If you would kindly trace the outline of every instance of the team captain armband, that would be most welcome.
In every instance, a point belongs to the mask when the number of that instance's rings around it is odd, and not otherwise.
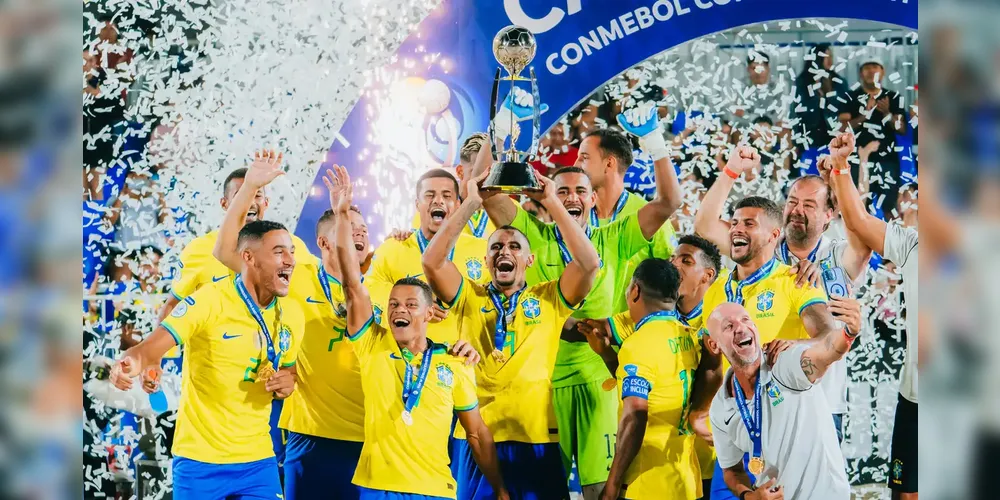
[[[638,368],[636,365],[628,364],[623,367],[626,373],[622,383],[622,391],[621,395],[622,399],[629,397],[638,397],[648,400],[649,393],[651,389],[651,383],[643,377],[637,375]]]

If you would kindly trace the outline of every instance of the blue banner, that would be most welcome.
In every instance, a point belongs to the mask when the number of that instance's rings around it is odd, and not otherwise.
[[[791,0],[681,0],[633,1],[559,0],[545,1],[509,0],[499,1],[445,0],[420,23],[396,51],[394,62],[383,71],[372,71],[373,89],[359,100],[339,131],[346,144],[337,141],[328,153],[327,164],[343,164],[359,182],[354,199],[368,218],[374,242],[391,229],[385,221],[404,228],[411,222],[399,215],[413,204],[415,179],[430,167],[457,164],[460,143],[472,133],[486,130],[490,109],[490,93],[497,64],[492,52],[492,38],[501,28],[515,23],[534,32],[538,50],[532,64],[537,77],[542,102],[550,108],[541,118],[544,131],[616,75],[656,54],[702,36],[740,26],[783,19],[842,18],[872,20],[917,29],[917,1],[871,0],[842,0],[834,2]],[[315,250],[315,223],[329,204],[318,175],[312,192],[325,195],[307,197],[296,233]],[[523,122],[519,146],[530,136],[530,122]],[[502,84],[498,101],[506,97],[509,87]]]

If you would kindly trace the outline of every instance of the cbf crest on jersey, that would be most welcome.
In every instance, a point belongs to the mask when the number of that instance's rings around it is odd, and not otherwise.
[[[479,259],[473,258],[469,258],[466,262],[466,269],[467,275],[470,279],[474,280],[478,280],[482,277],[483,263]]]
[[[766,290],[758,296],[757,301],[757,309],[761,312],[766,312],[770,310],[773,306],[774,292],[770,290]]]
[[[376,324],[381,324],[381,320],[382,312],[381,308],[377,305],[373,305],[373,314],[374,320]],[[345,318],[346,316],[346,311],[345,313]]]
[[[279,347],[280,351],[287,351],[290,349],[291,337],[291,332],[287,325],[281,325],[280,328],[278,337]]]
[[[454,375],[452,369],[444,363],[438,363],[436,367],[438,382],[437,382],[440,387],[451,388],[454,382]]]
[[[776,406],[784,400],[780,389],[774,381],[768,382],[766,391],[771,401],[772,406]]]
[[[535,319],[540,315],[541,311],[540,307],[540,303],[537,298],[530,297],[522,301],[521,305],[525,315],[529,319]]]

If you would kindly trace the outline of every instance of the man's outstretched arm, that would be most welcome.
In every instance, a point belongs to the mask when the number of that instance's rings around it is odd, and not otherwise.
[[[706,194],[695,217],[695,232],[715,244],[723,255],[728,255],[730,251],[729,232],[729,223],[721,219],[727,198],[736,181],[743,172],[754,168],[760,161],[760,157],[754,148],[747,146],[738,146],[731,151],[729,159],[723,169],[723,175],[719,175],[715,182]]]

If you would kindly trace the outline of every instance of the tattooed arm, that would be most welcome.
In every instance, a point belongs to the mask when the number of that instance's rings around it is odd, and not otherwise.
[[[850,336],[845,329],[841,327],[835,322],[827,309],[827,304],[814,304],[803,310],[801,317],[808,331],[817,333],[809,343],[807,348],[797,352],[801,352],[801,357],[799,363],[802,371],[810,383],[816,383],[823,375],[831,364],[843,358],[849,350],[857,334]]]

